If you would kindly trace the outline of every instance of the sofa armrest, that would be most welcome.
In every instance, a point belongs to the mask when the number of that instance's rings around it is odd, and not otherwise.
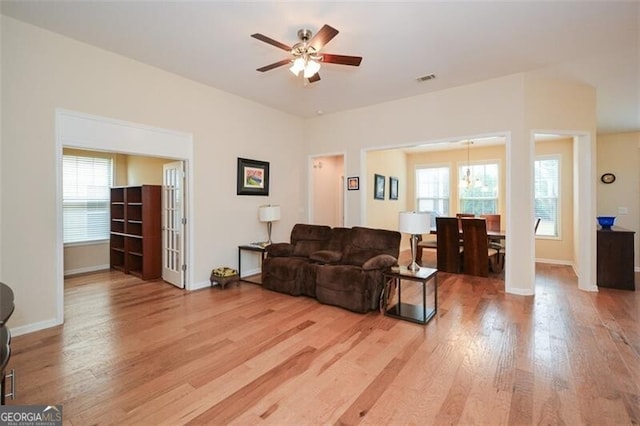
[[[391,255],[385,254],[381,254],[367,260],[362,266],[362,270],[371,270],[384,269],[389,268],[397,264],[397,259]]]
[[[322,250],[314,252],[310,255],[310,259],[314,261],[326,264],[335,264],[339,263],[342,257],[342,252],[330,250]]]
[[[290,257],[293,252],[293,245],[289,243],[273,243],[265,247],[268,256],[275,257]]]

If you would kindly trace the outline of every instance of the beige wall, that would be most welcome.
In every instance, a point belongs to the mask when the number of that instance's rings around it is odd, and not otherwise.
[[[56,281],[62,279],[63,265],[59,262],[57,236],[58,217],[57,210],[55,109],[60,108],[193,134],[194,163],[188,166],[194,182],[191,192],[193,199],[193,252],[189,254],[193,265],[194,286],[206,286],[211,268],[222,265],[237,266],[237,245],[260,240],[264,235],[264,226],[257,219],[258,206],[270,202],[281,204],[283,215],[278,227],[274,227],[274,240],[287,240],[292,225],[307,218],[306,193],[307,154],[297,141],[302,139],[302,120],[295,117],[123,57],[2,16],[1,20],[2,76],[2,219],[0,235],[3,253],[0,279],[13,286],[18,302],[10,326],[30,330],[55,325],[58,310]],[[236,157],[269,161],[271,168],[270,197],[236,196]],[[6,176],[23,176],[7,185]]]
[[[640,235],[640,132],[625,133],[604,135],[598,135],[597,148],[598,165],[597,170],[598,179],[597,192],[597,215],[616,217],[615,225],[635,232],[635,269],[640,271],[640,247],[638,242]],[[612,173],[616,176],[616,181],[611,184],[603,184],[599,179],[602,174],[607,172]],[[626,208],[628,213],[620,213],[619,208]]]
[[[127,186],[152,185],[162,185],[163,181],[163,165],[170,162],[175,161],[161,158],[128,155],[127,158],[127,173],[128,179]]]
[[[366,190],[364,194],[367,206],[366,210],[367,216],[365,224],[370,227],[394,230],[398,229],[398,213],[407,210],[407,178],[406,155],[400,150],[367,151],[367,175],[363,179],[366,183]],[[374,199],[374,174],[385,176],[385,200]],[[390,200],[390,177],[398,177],[398,200]],[[402,248],[409,248],[408,236],[402,235]]]

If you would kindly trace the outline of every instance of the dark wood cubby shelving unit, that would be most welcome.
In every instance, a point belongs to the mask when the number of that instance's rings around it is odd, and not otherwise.
[[[111,225],[110,248],[110,263],[112,268],[137,276],[145,280],[161,278],[161,185],[143,185],[141,186],[115,187],[111,189]]]

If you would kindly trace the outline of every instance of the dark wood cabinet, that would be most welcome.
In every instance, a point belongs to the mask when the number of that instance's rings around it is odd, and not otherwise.
[[[162,243],[161,234],[161,185],[143,185],[142,186],[118,187],[111,189],[111,226],[110,261],[111,267],[140,277],[145,280],[161,278],[161,259],[162,255],[161,248]]]
[[[622,228],[614,227],[611,229],[601,229],[597,231],[597,286],[602,287],[629,290],[635,290],[634,255],[634,232]]]

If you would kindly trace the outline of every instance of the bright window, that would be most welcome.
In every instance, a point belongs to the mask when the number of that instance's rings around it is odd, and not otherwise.
[[[559,174],[560,160],[559,156],[546,156],[544,157],[537,157],[535,164],[535,173],[534,177],[535,185],[535,217],[541,219],[536,235],[541,236],[559,237],[559,219],[558,215],[559,195]]]
[[[416,168],[416,206],[418,211],[424,211],[437,212],[437,214],[447,216],[449,213],[450,191],[450,172],[449,167],[442,166],[436,167],[420,167]]]
[[[64,243],[74,243],[104,240],[109,238],[110,224],[110,189],[112,185],[112,160],[108,158],[100,158],[70,155],[63,155],[63,219]]]
[[[487,163],[464,165],[459,166],[458,170],[459,176],[459,213],[472,213],[476,215],[487,214],[498,214],[499,206],[499,164],[496,162],[487,162]]]

